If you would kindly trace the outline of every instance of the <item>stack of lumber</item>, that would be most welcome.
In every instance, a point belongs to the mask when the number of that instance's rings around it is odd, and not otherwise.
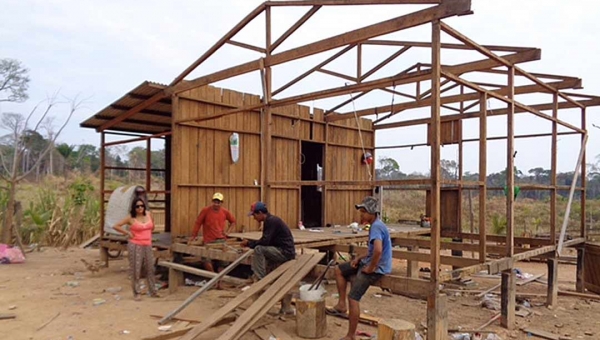
[[[197,338],[204,332],[217,323],[225,316],[249,299],[266,289],[237,319],[217,340],[238,340],[243,334],[252,329],[254,325],[302,279],[312,270],[315,265],[321,261],[325,254],[321,253],[300,255],[297,259],[284,263],[265,277],[251,286],[250,287],[199,324],[188,331],[179,339],[184,340],[192,340]]]

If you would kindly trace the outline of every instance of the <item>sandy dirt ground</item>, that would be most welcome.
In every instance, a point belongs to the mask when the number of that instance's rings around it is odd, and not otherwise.
[[[157,320],[150,315],[164,315],[180,305],[196,288],[184,286],[171,296],[167,291],[161,291],[162,297],[157,299],[144,296],[142,301],[134,301],[127,275],[127,259],[111,260],[110,267],[94,274],[86,270],[80,259],[85,259],[92,262],[100,257],[98,250],[71,249],[66,251],[46,247],[43,251],[30,253],[25,264],[0,265],[0,313],[16,313],[16,319],[0,320],[0,339],[14,340],[25,339],[72,340],[87,339],[136,339],[159,334]],[[559,296],[559,305],[550,309],[544,306],[544,298],[531,299],[531,316],[517,318],[517,327],[531,327],[575,339],[600,339],[600,302],[578,298]],[[404,319],[415,323],[419,332],[423,334],[422,324],[426,319],[426,302],[394,295],[390,297],[379,296],[380,288],[371,288],[361,302],[361,311],[375,317]],[[473,329],[483,324],[497,312],[476,306],[479,300],[471,294],[451,294],[449,298],[449,328]],[[183,318],[201,320],[212,313],[239,292],[234,290],[209,290],[177,316]],[[559,265],[559,283],[562,290],[573,290],[575,283],[575,265]],[[348,321],[328,316],[327,339],[337,339],[345,334]],[[534,339],[519,330],[509,331],[502,329],[496,321],[484,330],[495,331],[503,339]],[[294,317],[289,317],[282,321],[272,316],[275,324],[297,340]],[[533,274],[543,274],[547,271],[545,263],[519,263],[518,269]],[[546,293],[546,286],[539,283],[533,283],[518,287],[518,292]],[[477,285],[468,289],[486,289],[500,282],[499,278],[484,279],[476,278]],[[202,338],[213,339],[229,325],[224,325],[210,331]],[[374,335],[378,332],[375,327],[360,324],[358,329]],[[403,271],[403,262],[397,262],[395,271]],[[252,333],[247,333],[244,339],[260,339]],[[327,299],[329,305],[335,304],[335,298],[330,295]],[[112,293],[110,288],[121,287],[121,292]],[[335,294],[335,287],[329,284],[328,291]]]

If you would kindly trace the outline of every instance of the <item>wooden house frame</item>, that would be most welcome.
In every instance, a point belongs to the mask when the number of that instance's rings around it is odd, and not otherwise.
[[[170,214],[166,222],[176,234],[190,233],[177,225],[188,223],[204,201],[207,205],[213,190],[225,190],[228,197],[241,195],[235,211],[242,211],[252,200],[263,199],[279,213],[289,211],[285,219],[295,221],[301,217],[300,197],[303,187],[321,187],[324,204],[322,222],[346,223],[356,217],[351,212],[338,215],[330,207],[340,202],[347,206],[380,187],[397,186],[427,190],[428,210],[432,220],[430,238],[414,237],[394,238],[394,245],[409,247],[408,251],[394,250],[394,258],[409,260],[408,275],[393,282],[401,290],[427,299],[428,339],[444,339],[446,326],[446,296],[440,292],[440,282],[485,270],[491,273],[502,273],[502,325],[511,329],[515,323],[515,275],[512,269],[517,261],[537,257],[548,258],[548,304],[555,304],[557,297],[557,259],[563,247],[578,247],[577,289],[583,291],[583,244],[585,240],[585,183],[586,107],[600,105],[600,97],[563,92],[581,88],[580,78],[526,72],[518,64],[541,59],[541,51],[537,48],[480,45],[443,22],[445,18],[471,14],[471,0],[298,0],[294,1],[266,1],[255,9],[167,86],[145,83],[120,100],[130,104],[115,104],[81,124],[101,132],[102,148],[106,147],[105,134],[115,130],[145,134],[128,141],[149,141],[154,138],[166,138],[169,150],[167,170]],[[485,222],[487,183],[487,117],[506,116],[507,135],[499,138],[506,139],[507,192],[514,191],[514,142],[516,138],[551,137],[551,185],[532,185],[521,189],[548,190],[551,195],[550,239],[514,237],[514,196],[506,195],[507,232],[505,236],[487,235]],[[357,159],[366,151],[375,153],[374,137],[377,131],[425,124],[429,125],[426,145],[430,145],[431,177],[426,179],[384,180],[369,179]],[[284,51],[277,48],[324,6],[377,4],[413,4],[430,5],[425,9]],[[581,174],[581,186],[572,181],[570,201],[575,191],[581,194],[581,228],[578,236],[565,241],[565,229],[557,226],[557,191],[567,189],[556,184],[558,135],[580,134],[582,146],[576,172]],[[213,146],[219,158],[229,151],[225,138],[234,131],[244,135],[241,147],[261,151],[240,156],[255,158],[257,162],[248,168],[228,173],[227,178],[201,178],[186,170],[200,166],[199,161],[184,156],[191,154],[189,140],[209,142],[205,134],[219,135],[222,144]],[[457,220],[452,228],[443,231],[443,206],[457,199],[464,188],[479,190],[478,234],[463,233]],[[276,161],[281,152],[300,158],[303,141],[322,143],[325,174],[323,180],[302,180],[299,167],[289,169],[292,175],[285,175]],[[259,52],[263,57],[189,80],[183,80],[225,44]],[[469,182],[462,179],[463,148],[462,123],[466,119],[479,119],[479,180]],[[341,47],[340,51],[276,90],[272,85],[273,67]],[[315,72],[328,74],[350,81],[349,85],[285,97],[281,93]],[[411,48],[429,48],[432,61],[418,64],[391,76],[376,78],[378,71]],[[341,108],[371,91],[395,92],[411,101],[348,112],[337,112]],[[214,88],[210,84],[251,72],[260,72],[260,97]],[[271,37],[271,9],[278,6],[307,7],[307,12],[278,38]],[[515,135],[514,118],[517,113],[528,113],[552,122],[551,133]],[[457,144],[459,149],[459,179],[450,181],[441,179],[440,152],[442,144]],[[232,39],[248,24],[261,14],[265,17],[266,46],[254,46]],[[398,46],[398,51],[368,71],[362,69],[362,48],[368,45]],[[432,40],[424,42],[381,40],[377,37],[421,25],[430,25]],[[442,66],[440,56],[445,49],[472,50],[484,55],[481,60]],[[351,50],[357,53],[357,66],[353,76],[327,70],[326,65]],[[320,99],[350,95],[354,97],[326,110],[315,110],[311,116],[308,108],[297,104]],[[402,112],[430,106],[430,117],[387,123],[387,119]],[[463,77],[474,73],[502,74],[506,80],[503,84],[476,83]],[[543,93],[553,96],[549,103],[526,106],[517,100],[517,95]],[[564,109],[579,109],[581,114],[581,126],[575,126],[560,119],[558,113]],[[352,174],[343,171],[333,176],[335,152],[357,170]],[[418,261],[430,263],[431,277],[429,282],[415,278]],[[445,249],[478,252],[478,260],[440,254]],[[487,111],[488,98],[506,103],[506,109]],[[444,236],[474,239],[476,243],[455,243],[441,241]],[[415,92],[410,94],[395,91],[395,85],[414,84]],[[331,251],[348,251],[349,245],[337,244],[322,248]],[[455,44],[441,43],[443,33],[461,42]],[[441,265],[453,265],[454,271],[440,271]],[[441,115],[442,107],[457,112],[450,115]],[[104,200],[104,158],[102,151],[102,184]],[[357,119],[378,114],[376,121]],[[517,79],[525,79],[529,85],[515,85]],[[501,259],[489,260],[488,254],[499,254]],[[446,95],[453,89],[460,89],[460,94]],[[429,90],[421,90],[424,83],[430,83]],[[559,125],[570,130],[559,133]],[[357,139],[360,130],[367,135]],[[428,255],[418,249],[429,249]],[[290,208],[283,202],[293,202]],[[503,242],[500,246],[488,242]],[[301,126],[294,130],[295,121]]]

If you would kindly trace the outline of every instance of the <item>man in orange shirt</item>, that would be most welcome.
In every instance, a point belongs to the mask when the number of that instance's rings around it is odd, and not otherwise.
[[[203,244],[207,244],[225,242],[227,235],[231,230],[235,230],[236,222],[235,217],[226,209],[222,205],[224,198],[223,194],[217,192],[213,196],[211,205],[203,208],[196,220],[195,223],[192,235],[188,243],[189,244],[196,240],[199,234],[203,237]],[[218,261],[211,261],[208,259],[203,259],[205,269],[215,272],[215,267],[219,267],[224,268],[223,264]],[[226,230],[226,221],[229,221],[229,226]]]

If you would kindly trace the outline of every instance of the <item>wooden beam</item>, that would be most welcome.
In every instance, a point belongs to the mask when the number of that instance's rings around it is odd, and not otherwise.
[[[507,108],[508,112],[507,117],[507,146],[506,157],[507,161],[506,170],[507,181],[506,185],[508,194],[506,196],[506,217],[507,221],[506,232],[506,256],[509,257],[513,256],[514,252],[514,236],[515,232],[514,221],[514,189],[515,185],[514,178],[514,110],[515,106],[514,97],[514,67],[510,66],[508,73],[508,86],[509,92],[507,97],[510,101]]]
[[[266,50],[263,48],[248,44],[240,42],[233,40],[229,39],[226,43],[235,46],[240,47],[254,51],[261,53],[266,53]]]
[[[399,259],[413,261],[430,263],[431,258],[430,254],[424,253],[392,249],[392,257],[395,259]],[[441,264],[446,265],[460,267],[466,267],[474,265],[479,262],[475,259],[453,256],[441,256]],[[353,246],[353,251],[358,255],[366,255],[368,248],[364,247]],[[333,248],[337,251],[346,253],[350,252],[350,245],[337,245]]]
[[[101,126],[96,129],[99,132],[109,129],[117,124],[122,122],[127,119],[151,106],[151,105],[168,96],[162,91],[159,91],[147,100],[140,103],[135,106],[126,112],[101,125]]]
[[[362,43],[368,45],[398,46],[405,46],[418,47],[431,48],[431,43],[427,42],[402,41],[386,40],[378,40],[371,39]],[[532,47],[519,47],[507,46],[485,45],[481,45],[484,47],[492,51],[505,52],[520,52],[530,50],[535,48]],[[469,46],[462,44],[442,43],[441,46],[442,49],[452,49],[469,50],[473,50],[473,48]]]
[[[306,77],[339,57],[344,54],[356,45],[351,44],[325,60],[314,67],[295,78],[287,83],[276,90],[274,90],[272,95],[275,96]]]
[[[516,282],[515,278],[516,276],[511,267],[511,269],[502,272],[501,285],[501,322],[502,326],[510,330],[514,329],[515,323],[515,316],[516,294]]]
[[[579,175],[579,171],[582,165],[582,160],[585,154],[585,150],[588,138],[588,134],[586,132],[583,136],[580,148],[579,156],[576,164],[571,185],[569,196],[566,209],[563,220],[560,237],[558,243],[557,252],[560,257],[562,254],[563,244],[565,241],[566,230],[570,214],[571,206],[573,199],[575,186]]]
[[[441,124],[440,113],[440,108],[441,104],[440,97],[441,59],[441,24],[439,20],[432,22],[432,43],[431,58],[432,62],[431,77],[431,94],[432,98],[431,113],[431,147],[430,151],[431,163],[431,193],[430,197],[431,223],[431,279],[432,283],[437,285],[439,281],[440,259],[441,223],[441,208],[440,203],[441,181],[440,159],[441,155],[441,133],[440,128]],[[428,313],[432,312],[428,307]]]
[[[547,283],[547,306],[556,306],[558,302],[558,259],[554,258],[548,258],[547,261],[548,278]]]
[[[315,5],[285,32],[271,45],[271,53],[307,21],[323,6],[321,5]]]
[[[426,107],[431,105],[431,99],[413,102],[396,104],[392,107],[389,105],[358,111],[356,113],[359,117],[389,112],[395,112],[413,108]],[[456,74],[460,74],[477,71],[483,69],[500,66],[499,64],[488,59],[456,65],[441,68],[446,72],[450,72]],[[404,78],[396,79],[394,78],[390,84],[395,80],[397,85],[428,80],[431,78],[431,70],[424,70],[408,73]],[[515,62],[524,62],[539,59],[540,55],[539,50],[532,50],[534,51],[519,52],[506,57],[508,59]],[[442,102],[444,104],[469,100],[477,100],[479,96],[474,96],[470,94],[445,97]],[[342,114],[333,114],[327,117],[327,121],[333,121],[346,119],[354,116],[354,113],[346,113]],[[540,86],[532,87],[538,91]]]
[[[315,71],[317,71],[326,74],[336,77],[348,80],[354,82],[358,82],[358,79],[354,77],[353,77],[343,74],[333,71],[328,70],[321,68],[320,68]]]
[[[188,75],[192,72],[201,64],[211,56],[229,40],[234,36],[256,17],[263,12],[266,7],[264,4],[261,4],[251,12],[244,18],[207,51],[198,59],[195,61],[178,76],[169,84],[170,87],[175,85],[179,83]]]
[[[295,0],[291,1],[269,1],[265,2],[266,5],[275,7],[278,6],[327,6],[350,5],[382,5],[405,4],[439,4],[442,0]]]
[[[232,263],[219,273],[203,286],[186,299],[183,303],[174,310],[167,315],[162,318],[158,323],[163,324],[167,322],[176,315],[189,305],[195,299],[205,291],[209,289],[228,273],[232,270],[239,264],[251,255],[253,254],[254,250],[251,249],[247,251]]]
[[[371,38],[418,26],[433,20],[445,18],[467,13],[471,10],[471,0],[456,0],[449,2],[445,2],[437,6],[429,8],[351,31],[332,37],[272,55],[266,62],[266,66],[275,66],[290,61],[313,55],[340,47],[358,43]],[[250,72],[259,70],[259,60],[255,60],[206,75],[187,82],[176,85],[167,89],[167,93],[177,93]]]
[[[486,182],[487,172],[487,95],[484,93],[480,93],[480,103],[479,140],[479,180],[484,183],[479,189],[479,258],[479,263],[485,263],[487,253],[486,244],[487,229],[486,222],[487,212],[486,208],[487,196],[487,186]]]
[[[478,44],[462,34],[451,27],[445,23],[441,22],[441,29],[447,34],[469,46],[491,59],[496,61],[505,66],[509,67],[513,66],[513,64],[501,57],[492,52],[488,49]]]
[[[573,125],[563,121],[559,119],[556,119],[530,107],[514,100],[514,91],[512,98],[499,95],[492,91],[483,88],[461,78],[457,76],[446,72],[441,72],[445,77],[449,78],[458,83],[462,84],[475,90],[481,92],[488,94],[489,97],[492,97],[513,106],[522,108],[526,111],[539,117],[551,121],[555,121],[563,126],[579,132],[584,132],[583,130]],[[514,115],[514,107],[512,111],[508,109],[508,114],[513,113]]]
[[[375,130],[394,128],[398,127],[428,124],[428,118],[409,120],[394,123],[380,124],[374,126]],[[443,122],[454,121],[461,119],[470,119],[479,117],[479,111],[474,111],[472,112],[468,112],[462,115],[454,114],[456,115],[446,115],[441,117]],[[537,111],[552,110],[553,108],[553,103],[548,103],[546,104],[537,104],[528,107]],[[507,115],[507,109],[497,109],[488,112],[488,117],[493,116]],[[587,106],[600,106],[600,99],[592,99],[594,100],[581,101],[580,103],[584,104]],[[558,109],[567,109],[577,107],[567,102],[560,102],[558,105]],[[515,107],[515,113],[523,113],[528,111],[519,107]]]
[[[412,47],[409,46],[405,46],[381,62],[363,75],[358,77],[360,81],[361,81],[367,78],[394,60],[407,51]]]

